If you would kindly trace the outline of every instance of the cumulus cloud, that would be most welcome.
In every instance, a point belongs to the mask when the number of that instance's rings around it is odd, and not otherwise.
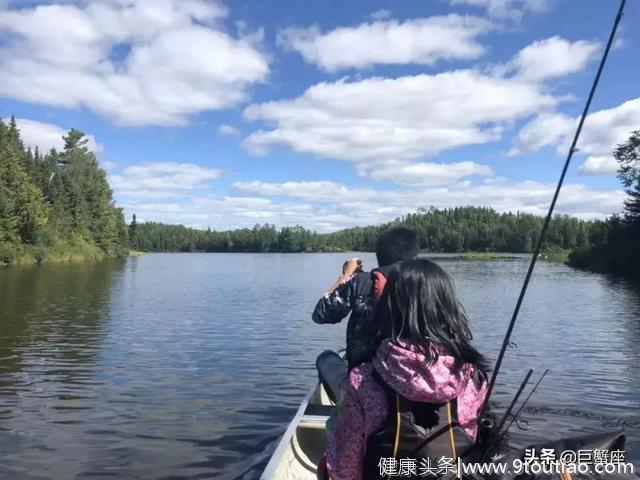
[[[236,136],[240,134],[240,133],[239,129],[231,125],[225,124],[221,124],[218,128],[218,134],[222,136]]]
[[[321,231],[334,231],[352,223],[352,218],[348,215],[324,210],[307,204],[296,203],[278,203],[265,198],[253,197],[196,197],[186,201],[157,202],[151,201],[130,201],[120,202],[129,218],[134,212],[140,221],[159,221],[169,223],[177,223],[202,228],[212,227],[219,230],[243,228],[252,228],[255,224],[272,223],[280,226],[291,225],[300,225]]]
[[[625,142],[633,130],[637,129],[640,124],[640,97],[625,102],[616,107],[605,109],[589,114],[586,118],[578,145],[580,153],[592,156],[581,168],[582,173],[610,173],[614,171],[611,160],[604,161],[603,158],[611,156],[613,151],[617,145]],[[509,153],[514,154],[533,152],[544,146],[556,146],[559,154],[566,153],[577,125],[578,119],[561,114],[544,114],[536,117],[523,127],[515,137],[514,146]]]
[[[488,205],[499,211],[518,211],[541,215],[545,213],[556,186],[532,181],[516,182],[502,181],[470,186],[464,182],[447,186],[388,190],[377,189],[370,187],[351,187],[332,181],[293,181],[278,183],[247,181],[233,184],[241,195],[217,197],[205,195],[167,200],[148,198],[120,200],[128,216],[134,213],[143,221],[150,220],[185,224],[198,227],[219,229],[252,227],[257,223],[273,223],[279,226],[303,225],[308,228],[324,232],[355,226],[371,225],[386,222],[422,207],[440,208],[470,205]],[[583,218],[603,217],[620,210],[625,192],[592,188],[579,184],[568,184],[562,191],[558,206],[559,213],[571,214]]]
[[[557,36],[534,42],[517,53],[510,63],[506,66],[506,70],[513,72],[523,80],[538,82],[550,79],[562,77],[581,70],[592,60],[600,48],[600,43],[581,40],[573,42]]]
[[[616,107],[602,110],[593,113],[588,116],[585,122],[582,135],[578,146],[582,152],[597,155],[610,155],[616,145],[623,143],[630,137],[632,130],[637,130],[640,123],[640,97],[635,99],[627,101]]]
[[[341,203],[357,201],[374,201],[379,192],[372,188],[350,187],[334,182],[328,181],[291,181],[280,183],[272,183],[255,180],[257,181],[240,182],[236,182],[232,185],[239,190],[270,196],[276,196],[293,197],[315,202],[326,203]]]
[[[173,125],[187,122],[191,114],[232,106],[245,99],[248,85],[265,80],[269,70],[266,56],[259,49],[253,36],[233,37],[221,29],[218,21],[226,15],[226,10],[217,3],[200,0],[97,0],[79,5],[59,3],[20,9],[0,8],[0,33],[5,39],[0,50],[0,95],[23,101],[69,108],[85,107],[109,118],[121,125]]]
[[[515,79],[496,77],[474,70],[459,70],[432,75],[407,76],[394,79],[371,78],[357,82],[340,81],[313,85],[299,98],[251,105],[243,112],[246,120],[264,120],[271,127],[253,133],[246,138],[244,144],[253,154],[264,154],[275,145],[285,145],[300,153],[307,153],[359,163],[381,161],[408,161],[464,145],[487,143],[500,138],[502,126],[506,123],[554,106],[557,100],[537,85]]]
[[[40,151],[45,153],[52,149],[60,150],[64,150],[64,142],[62,138],[70,130],[57,125],[23,118],[16,118],[16,123],[25,146],[35,149],[37,146]],[[88,145],[91,151],[96,152],[102,151],[102,146],[96,142],[95,138],[91,135],[86,135],[89,141]],[[6,123],[10,119],[4,119]]]
[[[613,156],[590,156],[580,167],[580,172],[584,174],[609,174],[616,173],[620,166]]]
[[[493,18],[505,20],[520,21],[526,13],[540,12],[545,10],[549,7],[550,0],[451,0],[451,5],[467,5],[477,7],[484,8],[489,16]]]
[[[447,186],[397,190],[382,190],[370,188],[351,188],[338,183],[325,181],[315,182],[295,182],[273,183],[254,181],[234,183],[235,187],[245,192],[276,197],[290,197],[312,203],[332,204],[337,211],[349,212],[349,225],[362,225],[387,221],[421,207],[434,207],[441,208],[470,205],[480,205],[492,207],[499,211],[519,211],[540,215],[545,214],[556,186],[533,181],[511,182],[507,181],[470,185],[464,182]],[[620,210],[624,192],[593,188],[578,184],[568,184],[562,190],[558,205],[558,212],[586,217],[605,216]]]
[[[191,190],[206,186],[210,182],[219,178],[222,173],[220,169],[205,167],[189,163],[165,162],[158,162],[129,166],[120,173],[111,175],[110,182],[113,188],[118,195],[130,197],[147,198],[179,197]]]
[[[536,117],[519,130],[514,140],[514,145],[509,152],[509,156],[519,155],[525,153],[532,153],[543,147],[550,145],[558,145],[571,134],[572,130],[575,130],[575,119],[567,115],[555,112],[550,112],[541,114]],[[564,148],[568,148],[568,144]]]
[[[364,165],[360,167],[361,173],[375,180],[383,180],[409,186],[434,186],[452,183],[467,177],[476,176],[492,177],[495,173],[489,166],[476,163],[469,161],[449,163],[413,163],[391,162],[369,169]]]
[[[394,20],[381,20],[352,27],[341,27],[324,33],[316,26],[305,28],[288,28],[279,32],[277,39],[278,45],[286,50],[299,52],[307,62],[311,63],[328,72],[333,72],[348,68],[363,68],[378,64],[413,64],[431,65],[440,60],[463,59],[475,59],[484,53],[485,49],[476,38],[492,29],[491,22],[478,17],[453,15],[414,19],[401,22]]]

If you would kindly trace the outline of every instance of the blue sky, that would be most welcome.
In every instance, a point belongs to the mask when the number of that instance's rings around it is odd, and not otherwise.
[[[472,0],[312,2],[166,0],[0,1],[0,116],[16,115],[26,143],[44,149],[60,146],[63,131],[74,127],[89,134],[98,158],[108,174],[118,204],[129,218],[135,212],[139,218],[222,230],[268,222],[279,226],[299,224],[322,231],[386,221],[420,208],[476,205],[541,214],[545,211],[616,12],[617,2],[597,0]],[[620,209],[623,195],[616,177],[612,149],[640,125],[639,63],[638,58],[640,3],[629,3],[557,210],[584,218],[602,217]]]

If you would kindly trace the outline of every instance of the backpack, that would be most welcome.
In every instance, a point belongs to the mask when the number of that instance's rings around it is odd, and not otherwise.
[[[398,394],[382,380],[378,373],[374,369],[374,377],[386,392],[388,405],[388,415],[382,427],[369,437],[363,467],[363,478],[370,480],[387,478],[387,475],[381,476],[381,463],[386,459],[411,459],[415,460],[416,470],[401,476],[408,479],[434,478],[437,471],[449,468],[449,474],[457,463],[457,458],[465,456],[475,446],[475,442],[466,434],[457,421],[457,404],[455,399],[442,404],[433,404],[411,401]],[[426,468],[431,468],[432,475],[425,475]]]

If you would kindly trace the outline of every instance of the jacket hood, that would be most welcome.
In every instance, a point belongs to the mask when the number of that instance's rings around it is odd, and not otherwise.
[[[468,434],[475,438],[477,427],[477,418],[486,394],[486,381],[479,386],[473,378],[475,366],[466,363],[454,368],[455,359],[444,347],[435,345],[427,347],[409,342],[384,340],[380,345],[372,362],[375,369],[386,384],[403,397],[411,401],[417,402],[441,404],[456,399],[458,408],[458,421]]]

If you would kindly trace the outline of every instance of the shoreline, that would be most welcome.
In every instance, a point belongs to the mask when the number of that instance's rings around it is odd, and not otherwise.
[[[37,266],[45,264],[60,263],[74,263],[98,261],[110,258],[122,258],[142,256],[145,252],[130,249],[126,255],[109,255],[104,252],[94,245],[82,245],[67,249],[56,248],[50,249],[40,247],[25,246],[7,253],[4,252],[5,258],[0,257],[0,267],[29,266]]]
[[[521,259],[525,256],[531,256],[533,252],[436,252],[420,251],[418,256],[436,259],[475,261],[510,260],[517,260]],[[189,252],[179,251],[154,251],[142,252],[142,254],[167,254],[184,253],[189,254],[193,253],[208,254],[243,254],[247,253],[256,254],[314,254],[337,253],[364,253],[371,254],[376,253],[371,251],[329,250],[308,250],[296,252],[254,252],[250,251],[224,252],[212,252],[198,250]],[[554,262],[566,263],[569,252],[542,252],[540,259],[545,261]]]
[[[338,253],[349,253],[349,251],[335,249],[307,250],[299,252],[209,252],[203,251],[181,252],[166,251],[162,252],[151,251],[129,250],[126,255],[109,255],[105,253],[96,246],[88,245],[76,245],[68,249],[60,248],[51,249],[28,246],[23,246],[21,251],[15,250],[11,252],[11,260],[7,261],[0,256],[0,267],[39,265],[47,263],[69,263],[97,261],[109,258],[121,258],[136,257],[151,253],[171,254],[178,253],[262,253],[266,254],[277,253],[311,254]],[[421,251],[419,255],[426,258],[466,261],[493,261],[516,260],[522,259],[524,255],[529,256],[532,252],[431,252]],[[540,260],[551,262],[568,264],[568,252],[542,252]],[[362,253],[374,253],[372,252],[358,252]]]

